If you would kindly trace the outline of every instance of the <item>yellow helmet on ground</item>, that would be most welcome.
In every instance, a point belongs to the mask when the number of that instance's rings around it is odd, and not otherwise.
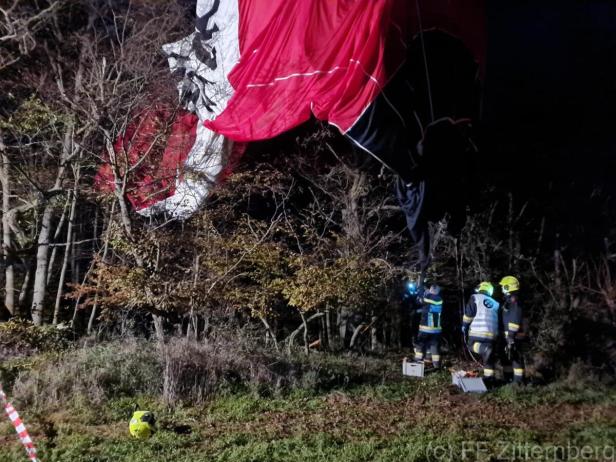
[[[511,292],[519,290],[519,282],[517,278],[513,276],[506,276],[502,278],[502,279],[499,283],[502,289],[503,293],[507,294]]]
[[[494,291],[494,287],[491,282],[486,281],[482,281],[478,286],[477,285],[476,292],[485,292],[487,295],[492,296]]]
[[[154,413],[147,411],[135,411],[130,421],[129,426],[129,431],[132,437],[141,439],[145,439],[151,436],[155,429],[155,422]]]

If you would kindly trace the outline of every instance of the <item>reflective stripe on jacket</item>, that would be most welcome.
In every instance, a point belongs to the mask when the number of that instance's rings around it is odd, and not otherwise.
[[[423,299],[422,314],[419,328],[419,332],[430,334],[436,334],[441,333],[442,329],[441,323],[442,307],[443,302],[441,297],[438,295],[427,293]]]

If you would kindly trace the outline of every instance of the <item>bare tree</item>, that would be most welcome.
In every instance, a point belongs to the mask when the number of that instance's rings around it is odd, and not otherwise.
[[[100,2],[58,0],[33,2],[14,0],[8,5],[0,4],[0,69],[17,69],[22,77],[18,82],[8,74],[0,76],[0,85],[17,90],[14,95],[32,94],[31,100],[22,100],[8,92],[13,107],[0,109],[5,120],[0,120],[2,164],[0,175],[3,191],[3,260],[5,268],[5,305],[12,315],[16,309],[16,284],[21,284],[20,302],[25,302],[31,285],[32,295],[31,312],[33,321],[40,325],[46,318],[45,305],[52,280],[59,279],[55,294],[54,321],[58,322],[64,284],[68,272],[77,273],[78,266],[67,267],[67,259],[78,244],[76,236],[83,229],[90,233],[91,224],[77,228],[75,220],[81,198],[92,198],[91,193],[80,193],[92,180],[90,174],[95,163],[106,162],[113,167],[117,216],[126,235],[132,240],[134,232],[127,190],[131,177],[151,153],[147,152],[135,163],[113,145],[116,138],[124,134],[129,121],[134,115],[161,100],[161,94],[175,95],[166,64],[159,50],[162,44],[175,38],[174,32],[184,16],[178,6],[146,2],[137,5]],[[55,244],[69,214],[69,222],[59,277],[53,274],[53,266],[59,247]],[[16,273],[15,255],[22,256],[24,264],[17,268],[21,274]],[[142,264],[140,254],[135,251],[133,257],[138,265]],[[20,60],[27,54],[36,55],[36,59]],[[88,166],[85,176],[80,173],[82,164]],[[73,184],[68,187],[72,170]],[[31,261],[36,262],[31,272]],[[164,127],[159,136],[164,137]]]
[[[65,279],[68,266],[69,257],[74,236],[73,229],[76,213],[76,209],[78,197],[80,178],[80,170],[81,166],[78,163],[74,168],[74,186],[71,195],[71,203],[68,222],[64,254],[60,275],[57,287],[53,316],[53,324],[55,325],[59,323],[60,308],[64,287]]]
[[[36,33],[50,17],[52,12],[56,9],[59,3],[57,1],[49,2],[42,8],[38,6],[38,2],[32,2],[21,0],[13,0],[8,6],[0,5],[0,45],[2,45],[3,51],[0,55],[0,71],[18,62],[21,57],[31,52],[37,45]]]
[[[30,53],[37,45],[35,34],[50,18],[58,3],[54,1],[41,8],[33,7],[32,3],[19,0],[13,0],[11,4],[0,5],[0,45],[2,49],[0,53],[0,72],[17,63],[21,57]],[[16,307],[15,302],[15,273],[13,253],[13,242],[11,228],[15,228],[15,222],[11,223],[11,186],[10,181],[11,177],[10,160],[6,152],[2,131],[0,129],[0,151],[2,155],[2,167],[0,171],[0,179],[2,183],[3,200],[2,204],[3,216],[2,220],[3,232],[3,239],[2,244],[5,269],[5,307],[11,315],[15,314]]]
[[[79,152],[79,147],[75,145],[74,138],[74,129],[72,124],[68,124],[65,130],[59,162],[54,182],[52,188],[46,191],[39,190],[40,202],[44,204],[43,209],[40,228],[38,235],[36,261],[36,267],[33,291],[33,298],[31,308],[32,318],[35,325],[39,325],[43,323],[43,310],[47,288],[47,277],[50,239],[52,235],[52,220],[55,207],[53,203],[50,199],[60,192],[69,162]]]

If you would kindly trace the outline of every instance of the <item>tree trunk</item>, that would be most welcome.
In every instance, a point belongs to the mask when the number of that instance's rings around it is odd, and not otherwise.
[[[47,274],[48,264],[49,242],[50,232],[53,209],[52,205],[48,203],[44,209],[38,241],[36,264],[35,278],[33,290],[33,298],[31,307],[32,319],[33,323],[38,326],[42,325],[43,321],[43,312],[47,286]]]
[[[90,314],[86,331],[89,336],[92,332],[94,321],[96,317],[98,298],[98,293],[96,293],[94,303]]]
[[[32,265],[30,261],[27,262],[27,268],[21,288],[19,295],[18,301],[18,305],[22,312],[25,306],[26,302],[26,298],[27,296],[32,274]]]
[[[349,347],[351,349],[354,347],[356,342],[359,335],[363,333],[368,326],[366,324],[362,323],[361,322],[354,330],[350,340]]]
[[[67,211],[70,206],[70,198],[68,198],[63,208],[62,214],[59,221],[54,234],[53,238],[53,242],[57,242],[64,224],[66,217]],[[58,246],[54,246],[52,250],[50,259],[49,260],[47,279],[47,284],[49,285],[54,265],[58,250]]]
[[[330,350],[334,350],[334,337],[331,322],[331,314],[330,310],[329,305],[328,305],[325,311],[325,324],[327,341],[327,345]]]
[[[11,234],[9,223],[10,197],[10,184],[9,177],[10,173],[8,156],[4,153],[4,145],[0,137],[0,151],[2,151],[2,165],[0,178],[2,183],[2,225],[3,239],[2,243],[3,257],[5,268],[5,298],[4,305],[11,315],[15,315],[15,284],[13,259],[10,254],[12,245]]]
[[[112,172],[114,176],[114,194],[117,200],[120,210],[120,220],[123,226],[125,233],[130,237],[132,237],[132,224],[129,212],[129,209],[125,195],[127,177],[128,165],[121,169],[112,141],[113,138],[109,132],[106,132],[106,148],[111,162]]]
[[[307,351],[307,326],[309,322],[315,319],[320,318],[324,316],[324,312],[319,312],[311,315],[307,320],[300,310],[300,314],[302,318],[302,324],[290,334],[286,340],[287,345],[287,349],[290,355],[295,338],[300,332],[304,331],[304,343]]]
[[[187,328],[187,338],[191,337],[189,336],[191,328],[193,329],[196,341],[198,338],[198,319],[195,314],[195,299],[194,294],[195,294],[199,276],[200,262],[200,255],[197,255],[194,260],[193,272],[193,276],[192,291],[190,298],[190,305],[189,322]]]
[[[325,311],[324,316],[326,316],[320,319],[320,328],[319,335],[320,343],[322,347],[324,350],[329,347],[329,332],[327,327],[327,323],[325,317],[329,315],[327,311]]]
[[[304,346],[304,350],[306,355],[310,354],[309,353],[308,340],[308,328],[305,316],[301,310],[299,310],[299,311],[302,321],[304,328],[303,334]]]
[[[266,339],[271,339],[273,343],[274,347],[276,351],[279,351],[278,343],[276,339],[275,335],[270,325],[267,320],[264,316],[259,316],[259,318],[265,327],[266,329]]]
[[[53,212],[53,203],[43,196],[44,208],[38,240],[35,278],[33,292],[33,299],[31,308],[32,318],[35,325],[42,325],[43,321],[43,312],[47,286],[47,279],[49,256],[49,247],[51,231],[51,224]],[[73,127],[69,125],[64,133],[62,152],[60,163],[52,190],[56,191],[60,189],[65,173],[66,165],[73,151]]]
[[[72,199],[67,230],[67,234],[65,251],[59,279],[55,302],[53,320],[53,324],[55,325],[59,322],[60,306],[63,293],[63,289],[69,257],[70,250],[73,242],[73,226],[75,218],[78,194],[79,174],[79,167],[76,168],[75,173],[74,187],[72,193]]]
[[[164,342],[164,337],[165,339],[164,332],[163,321],[163,317],[159,315],[153,315],[152,314],[154,325],[156,337],[159,342]]]
[[[348,318],[350,314],[348,309],[345,307],[343,307],[338,310],[338,322],[337,322],[339,333],[339,344],[341,349],[344,349],[346,346],[346,341],[347,333],[349,326]]]
[[[72,280],[73,283],[78,283],[81,277],[80,272],[79,258],[80,246],[78,242],[78,232],[73,228],[73,235],[71,243],[70,261],[70,265]]]
[[[343,252],[347,256],[351,256],[356,255],[357,251],[356,246],[361,245],[364,239],[364,232],[360,215],[360,206],[359,201],[364,193],[367,181],[367,174],[363,172],[352,171],[352,184],[344,198],[344,205],[341,211],[344,233],[349,239]]]

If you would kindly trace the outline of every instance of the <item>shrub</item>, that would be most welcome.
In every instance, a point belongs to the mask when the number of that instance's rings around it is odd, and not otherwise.
[[[50,360],[37,362],[30,368],[19,372],[12,391],[12,396],[25,405],[46,408],[65,406],[69,402],[96,405],[123,398],[133,398],[144,395],[159,398],[170,405],[185,403],[200,403],[216,393],[235,390],[248,391],[261,395],[274,395],[298,389],[314,392],[347,385],[376,384],[398,375],[389,362],[375,358],[343,357],[318,353],[308,356],[290,356],[252,348],[225,340],[205,343],[172,337],[165,345],[150,341],[129,339],[78,349]]]
[[[43,363],[39,366],[19,374],[13,388],[13,397],[26,404],[39,407],[54,407],[72,400],[94,404],[100,403],[112,397],[129,396],[140,394],[155,394],[161,391],[160,382],[162,369],[151,349],[153,344],[132,340],[124,341],[75,350],[52,361]]]
[[[69,347],[70,343],[71,331],[62,327],[46,325],[47,326],[35,326],[30,322],[18,320],[12,320],[0,324],[0,362],[12,357],[21,356],[25,356],[40,352],[56,352],[61,351]]]

